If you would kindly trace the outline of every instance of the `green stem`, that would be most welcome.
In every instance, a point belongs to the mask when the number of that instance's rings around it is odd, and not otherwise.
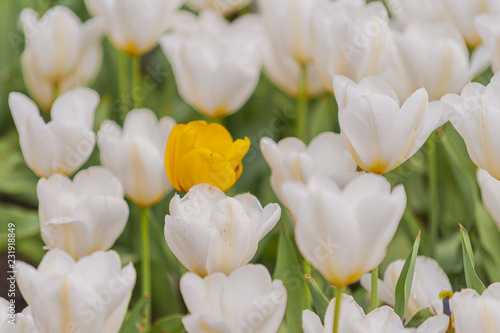
[[[430,214],[430,239],[431,237],[430,256],[435,258],[436,252],[436,247],[438,240],[439,223],[438,208],[438,198],[437,177],[436,144],[437,137],[436,133],[432,133],[429,139],[428,144],[428,172],[430,191]]]
[[[119,50],[117,48],[117,64],[118,80],[119,106],[114,118],[121,123],[124,119],[129,109],[128,97],[130,93],[128,85],[129,81],[128,69],[127,62],[127,56]]]
[[[307,130],[308,124],[308,108],[307,85],[307,69],[303,67],[300,72],[299,89],[297,100],[297,123],[296,121],[297,130],[296,128],[298,138],[303,141],[307,144],[308,136]]]
[[[340,310],[341,306],[342,296],[345,290],[345,288],[337,288],[337,291],[335,301],[334,323],[333,329],[333,333],[338,333],[339,324]]]
[[[150,246],[149,224],[148,219],[148,209],[143,207],[141,218],[142,244],[142,286],[142,292],[147,301],[145,308],[145,313],[144,317],[145,325],[145,333],[148,330],[151,318],[151,269]]]
[[[372,311],[378,307],[378,267],[374,269],[373,269],[371,273],[371,302],[370,311]]]
[[[132,96],[133,100],[134,108],[141,108],[142,106],[143,90],[142,92],[141,58],[139,57],[133,57],[132,60]]]
[[[310,293],[309,288],[305,288],[305,300],[307,308],[310,309],[311,303],[311,297]],[[311,267],[310,263],[306,260],[304,258],[304,271],[306,276],[311,276]]]

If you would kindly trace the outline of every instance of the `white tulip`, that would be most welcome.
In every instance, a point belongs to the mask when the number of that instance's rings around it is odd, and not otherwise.
[[[176,12],[178,8],[182,4],[183,0],[85,0],[86,5],[90,13],[95,16],[101,18],[106,32],[116,47],[130,56],[135,57],[139,57],[148,52],[157,44],[160,36],[170,28]]]
[[[63,251],[55,249],[50,251],[45,255],[37,269],[23,262],[17,263],[17,281],[21,292],[31,309],[34,322],[40,333],[67,332],[97,332],[118,333],[127,309],[136,278],[136,271],[131,263],[122,268],[119,255],[115,252],[96,252],[75,262],[70,256]]]
[[[29,9],[24,9],[21,14],[21,21],[25,30],[26,46],[22,56],[22,63],[26,84],[32,97],[45,110],[49,110],[54,100],[54,91],[61,94],[71,89],[84,85],[96,76],[101,66],[102,52],[100,45],[100,41],[102,34],[102,27],[99,21],[94,19],[84,23],[68,8],[61,6],[52,7],[40,20],[36,11]]]
[[[476,18],[475,24],[480,35],[486,46],[489,51],[491,58],[491,64],[493,72],[496,73],[500,71],[500,15],[483,15]]]
[[[382,176],[371,174],[363,174],[350,182],[342,191],[330,180],[319,175],[313,175],[307,185],[300,182],[285,182],[282,186],[282,192],[285,197],[285,203],[295,220],[295,238],[298,248],[304,257],[331,283],[340,289],[358,281],[362,275],[369,272],[380,265],[386,254],[387,248],[395,233],[406,206],[406,195],[402,184],[391,190],[389,182]]]
[[[200,184],[192,187],[182,200],[177,193],[170,203],[170,215],[165,216],[165,239],[170,248],[183,265],[191,271],[203,276],[217,272],[228,274],[239,267],[247,264],[254,256],[258,247],[258,242],[276,225],[282,213],[278,204],[269,204],[263,208],[256,197],[248,193],[238,195],[233,198],[227,196],[218,188],[205,184]]]
[[[180,21],[181,28],[161,38],[160,43],[172,66],[181,96],[203,114],[214,119],[225,117],[239,110],[252,94],[259,80],[261,63],[260,45],[262,38],[260,19],[254,15],[245,15],[230,23],[211,10],[207,10],[202,12],[197,19],[192,15],[185,14],[186,18],[191,24]]]
[[[15,313],[16,305],[15,303],[10,302],[4,298],[0,298],[0,332],[5,333],[38,333],[38,331],[34,325],[32,316],[30,308],[26,307],[21,313]]]
[[[480,296],[475,290],[469,289],[465,289],[453,295],[452,301],[454,320],[454,325],[456,333],[482,332],[483,333],[495,333],[500,332],[500,302],[500,283],[491,284]]]
[[[491,80],[490,84],[486,87],[478,83],[470,83],[464,87],[460,96],[453,94],[449,94],[443,97],[442,102],[444,108],[448,115],[448,118],[455,128],[465,141],[469,155],[474,163],[480,168],[484,169],[491,175],[497,179],[500,179],[500,131],[497,130],[497,125],[500,119],[498,109],[500,109],[500,103],[498,96],[500,93],[500,74],[496,74]]]
[[[339,120],[342,136],[346,146],[353,156],[357,164],[364,170],[375,173],[383,174],[396,168],[417,152],[431,134],[438,126],[441,116],[441,109],[428,107],[428,97],[425,89],[421,88],[412,94],[401,106],[395,91],[380,78],[368,77],[357,84],[343,76],[336,76],[334,80],[334,88],[339,110]]]
[[[123,130],[114,122],[105,120],[98,133],[98,142],[102,164],[116,175],[123,185],[127,197],[142,208],[154,205],[169,192],[172,188],[168,180],[164,166],[164,160],[166,145],[171,130],[176,121],[169,117],[162,117],[159,122],[154,113],[147,109],[139,109],[130,111],[125,120]]]
[[[477,169],[477,177],[479,184],[481,188],[482,196],[483,201],[488,210],[499,227],[500,229],[500,205],[497,204],[500,202],[500,181],[490,175],[487,171],[482,169]]]
[[[22,94],[13,92],[9,96],[9,104],[14,121],[20,137],[20,144],[26,164],[40,177],[48,177],[55,173],[70,175],[80,168],[85,161],[90,157],[95,145],[95,135],[93,131],[94,113],[99,102],[99,96],[95,91],[85,88],[75,88],[62,95],[54,102],[51,112],[52,121],[46,124],[41,116],[38,108],[35,103]]]
[[[435,304],[442,304],[440,297],[441,291],[453,291],[450,282],[446,274],[434,259],[420,256],[416,260],[414,275],[409,299],[405,316],[408,321],[419,311],[428,308],[433,309]],[[386,269],[383,280],[378,279],[378,297],[390,306],[395,306],[395,294],[396,286],[404,264],[405,260],[398,260],[391,263]],[[366,290],[371,291],[371,274],[367,274],[361,278],[361,284]],[[441,310],[440,308],[435,310]]]
[[[320,6],[316,6],[313,10],[314,19],[312,23],[311,37],[312,41],[312,55],[323,83],[327,89],[333,92],[332,82],[335,75],[344,75],[357,82],[368,76],[379,74],[390,64],[392,59],[397,52],[389,25],[389,20],[387,11],[381,2],[375,2],[368,4],[362,0],[340,0],[342,1],[327,2]]]
[[[363,310],[350,295],[344,295],[341,302],[338,332],[347,333],[402,333],[406,332],[423,333],[446,333],[449,323],[449,318],[445,315],[441,315],[427,319],[421,326],[416,329],[405,329],[401,321],[392,308],[385,306],[376,309],[365,315]],[[326,311],[323,325],[319,317],[314,313],[308,310],[304,311],[302,317],[302,326],[305,333],[329,333],[333,331],[335,304],[335,299],[330,302]]]
[[[240,9],[248,4],[252,0],[187,0],[187,4],[192,8],[196,10],[201,12],[205,9],[211,9],[223,15],[230,15],[236,12]]]
[[[185,328],[188,333],[226,333],[237,332],[260,333],[277,333],[284,316],[287,300],[287,293],[283,283],[279,280],[272,281],[269,271],[262,265],[247,265],[234,271],[228,276],[221,273],[212,274],[204,278],[192,273],[187,273],[181,278],[180,289],[185,303],[190,313],[182,319]]]
[[[40,179],[37,186],[37,193],[39,201],[39,212],[42,238],[49,249],[56,248],[64,250],[76,260],[95,251],[108,250],[114,243],[124,229],[129,215],[128,205],[123,198],[124,194],[122,184],[111,172],[101,167],[92,167],[76,174],[73,181],[63,175],[57,174],[53,175],[47,179]]]
[[[357,166],[351,155],[344,146],[340,135],[332,132],[325,132],[318,135],[307,147],[301,140],[292,137],[286,138],[277,143],[269,138],[262,138],[260,144],[261,150],[263,155],[270,167],[272,172],[271,177],[271,184],[274,191],[280,200],[284,202],[285,197],[281,190],[281,185],[287,181],[296,181],[306,183],[311,176],[317,172],[332,179],[341,187],[358,174],[356,172]]]

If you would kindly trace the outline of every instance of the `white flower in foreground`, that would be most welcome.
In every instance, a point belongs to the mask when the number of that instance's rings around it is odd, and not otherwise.
[[[105,30],[116,47],[130,56],[135,57],[139,57],[151,50],[157,44],[160,37],[171,25],[177,10],[184,1],[181,0],[84,0],[89,11],[93,15],[102,19]]]
[[[22,94],[14,92],[9,95],[9,105],[20,139],[20,144],[26,164],[40,177],[48,177],[53,174],[58,173],[70,175],[80,168],[85,161],[90,157],[95,145],[95,133],[93,132],[94,114],[96,108],[99,103],[99,96],[95,91],[85,88],[75,88],[62,95],[54,102],[51,112],[52,121],[45,123],[36,104],[27,97]]]
[[[41,228],[41,235],[48,248],[60,248],[69,254],[76,260],[95,251],[108,250],[114,243],[124,229],[129,215],[128,205],[123,198],[124,194],[120,181],[109,171],[101,167],[92,167],[76,174],[73,181],[63,175],[57,174],[53,175],[47,179],[40,179],[37,186],[37,194],[39,201],[39,212]]]
[[[141,207],[148,207],[154,205],[172,189],[165,172],[164,160],[166,145],[171,130],[176,121],[169,117],[162,117],[159,122],[154,112],[147,109],[137,109],[130,111],[125,120],[123,130],[114,122],[105,120],[98,133],[98,142],[102,164],[116,175],[123,185],[127,197]]]
[[[396,168],[418,151],[432,132],[436,129],[441,118],[441,109],[428,107],[428,97],[426,91],[422,88],[413,93],[401,106],[398,97],[392,88],[380,78],[368,77],[357,84],[343,76],[336,76],[334,80],[335,95],[339,106],[339,121],[344,142],[357,164],[363,169],[372,173],[383,174]]]
[[[20,313],[15,313],[16,305],[3,298],[0,298],[0,332],[5,333],[38,333],[38,331],[34,325],[32,316],[31,315],[31,311],[29,307],[27,307]]]
[[[340,135],[332,132],[325,132],[320,134],[307,146],[301,140],[292,137],[286,138],[277,143],[269,138],[262,138],[260,144],[261,150],[263,155],[270,167],[272,172],[271,177],[271,184],[274,191],[280,200],[284,203],[284,196],[281,190],[281,185],[286,181],[296,181],[306,183],[311,176],[316,172],[332,179],[341,187],[358,174],[356,172],[357,166],[351,155],[344,146]]]
[[[215,119],[224,117],[238,111],[252,94],[258,82],[260,75],[261,59],[260,44],[262,40],[261,22],[256,15],[245,15],[230,23],[212,11],[206,10],[197,18],[192,15],[184,14],[185,18],[181,19],[177,30],[162,37],[159,43],[172,65],[179,91],[182,97],[204,115]]]
[[[102,34],[102,27],[98,20],[93,19],[83,23],[68,7],[56,6],[47,11],[41,20],[33,9],[24,9],[21,14],[21,19],[24,29],[26,41],[26,47],[22,56],[22,62],[25,81],[30,93],[35,101],[45,110],[49,110],[54,100],[54,91],[60,94],[76,87],[84,85],[95,77],[101,66],[102,52],[100,45],[100,41]]]
[[[341,191],[331,180],[314,174],[306,185],[300,182],[285,182],[282,186],[282,192],[285,197],[285,203],[295,220],[295,238],[298,248],[304,257],[331,283],[340,288],[345,287],[358,281],[362,275],[369,272],[380,265],[386,254],[387,248],[395,233],[406,206],[406,195],[402,184],[391,190],[390,183],[382,176],[371,174],[363,174],[353,180]]]
[[[495,73],[500,72],[500,16],[499,15],[484,15],[477,17],[475,22],[478,32],[484,42],[490,53],[491,57],[491,61],[492,71]]]
[[[115,252],[96,252],[75,262],[69,255],[59,249],[55,249],[50,251],[45,255],[37,269],[23,262],[17,263],[17,281],[21,292],[31,309],[34,322],[40,333],[67,332],[95,332],[118,333],[127,309],[136,278],[136,273],[133,265],[129,264],[122,268],[119,255]]]
[[[385,306],[376,309],[365,315],[363,310],[350,295],[343,295],[340,312],[338,332],[345,333],[398,333],[402,332],[427,333],[445,333],[449,324],[449,318],[445,315],[441,315],[427,319],[421,326],[417,328],[405,329],[401,321],[392,308]],[[308,310],[304,311],[302,317],[302,327],[305,333],[330,333],[333,331],[335,304],[335,299],[330,302],[325,314],[324,325],[316,314]]]
[[[211,9],[223,15],[229,15],[234,13],[249,3],[252,0],[187,0],[187,4],[191,7],[198,11],[202,11],[205,9]]]
[[[491,284],[480,296],[475,290],[469,289],[465,289],[453,295],[452,301],[454,320],[454,325],[456,333],[468,333],[472,332],[493,333],[500,332],[500,283]]]
[[[183,275],[180,282],[180,289],[185,303],[190,313],[182,319],[185,328],[188,333],[224,333],[237,332],[260,333],[277,333],[283,319],[287,302],[287,292],[281,280],[272,280],[269,271],[262,265],[247,265],[234,271],[228,276],[221,273],[216,273],[203,278],[189,272]]]
[[[165,216],[165,239],[170,248],[183,265],[191,271],[203,276],[217,272],[228,274],[238,268],[247,264],[254,256],[258,247],[258,243],[276,224],[280,217],[281,211],[278,204],[269,204],[263,208],[257,198],[249,193],[228,197],[218,188],[205,184],[200,184],[192,187],[182,200],[178,194],[172,200],[170,204],[170,215]]]
[[[445,109],[448,118],[455,128],[465,141],[469,155],[474,163],[480,168],[484,169],[491,175],[497,179],[500,179],[500,131],[498,131],[498,124],[500,120],[500,101],[498,97],[500,93],[500,74],[496,74],[491,80],[490,84],[486,87],[478,83],[469,83],[462,91],[461,95],[449,94],[443,97],[442,104]]]
[[[492,176],[486,171],[482,169],[477,169],[477,178],[481,189],[483,202],[485,203],[485,205],[493,218],[496,222],[500,229],[500,205],[498,204],[500,201],[500,181]]]
[[[442,303],[440,296],[441,291],[453,291],[450,282],[446,274],[434,259],[420,256],[416,260],[414,275],[405,317],[409,321],[417,312],[426,308],[432,308],[436,304]],[[378,279],[378,294],[380,299],[391,306],[395,306],[395,295],[396,285],[404,265],[405,260],[398,260],[391,263],[386,269],[383,280]],[[371,274],[367,274],[361,278],[361,284],[366,290],[371,291]]]

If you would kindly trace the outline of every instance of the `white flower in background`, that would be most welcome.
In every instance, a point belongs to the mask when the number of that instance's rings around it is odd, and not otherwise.
[[[460,292],[454,293],[452,300],[454,320],[454,325],[456,333],[482,332],[487,333],[493,333],[500,332],[500,283],[492,283],[480,296],[475,290],[469,289],[464,289]]]
[[[445,315],[440,315],[428,319],[418,328],[405,329],[401,321],[392,308],[385,306],[376,309],[365,315],[363,310],[350,295],[344,295],[341,302],[338,332],[347,333],[402,333],[406,332],[423,333],[446,333],[449,323],[449,318]],[[316,314],[308,310],[304,311],[302,317],[302,327],[305,333],[330,333],[333,331],[335,304],[335,298],[329,304],[325,314],[324,325]]]
[[[287,302],[287,294],[284,284],[279,280],[272,281],[269,271],[262,265],[247,265],[234,271],[228,276],[221,273],[212,274],[204,278],[192,273],[185,273],[180,280],[180,290],[185,303],[190,313],[182,319],[185,328],[188,333],[222,333],[237,332],[260,333],[277,333],[283,319]]]
[[[389,65],[397,52],[389,25],[389,20],[387,11],[381,2],[373,2],[368,4],[363,0],[341,0],[339,1],[329,1],[317,6],[313,10],[314,19],[312,23],[311,38],[312,55],[325,88],[333,92],[332,82],[335,75],[343,75],[357,82],[368,76],[379,74]]]
[[[178,194],[172,200],[170,204],[170,215],[165,216],[165,239],[170,248],[183,265],[191,271],[203,276],[217,272],[228,274],[238,268],[247,264],[253,257],[257,250],[259,241],[275,226],[280,217],[281,211],[279,205],[274,203],[266,205],[263,209],[257,198],[249,193],[228,197],[218,188],[205,184],[200,184],[192,187],[182,200]]]
[[[123,198],[124,194],[120,181],[109,171],[102,167],[92,167],[76,174],[73,181],[63,175],[57,174],[53,175],[47,179],[40,179],[37,186],[37,194],[39,201],[39,213],[41,228],[41,236],[49,249],[56,248],[62,249],[76,260],[95,251],[108,250],[114,243],[124,229],[129,215],[128,205]]]
[[[487,171],[482,169],[477,169],[477,177],[480,187],[481,187],[482,197],[484,203],[493,218],[499,227],[500,229],[500,205],[498,204],[500,201],[500,181],[490,175]]]
[[[200,12],[206,9],[211,9],[223,15],[229,15],[234,13],[252,1],[250,0],[187,0],[187,4],[192,8]]]
[[[15,313],[16,305],[3,298],[0,298],[0,332],[5,333],[38,333],[38,331],[34,325],[32,316],[31,315],[31,311],[29,307],[27,307],[20,313]]]
[[[95,145],[95,135],[93,131],[94,113],[99,103],[99,95],[93,90],[86,88],[75,88],[58,97],[51,108],[51,121],[46,124],[41,116],[38,108],[34,102],[22,94],[14,92],[9,95],[9,105],[20,139],[20,144],[26,164],[40,177],[48,177],[53,174],[58,173],[70,175],[80,168],[92,153]]]
[[[341,187],[358,174],[356,172],[357,166],[351,155],[344,146],[340,135],[332,132],[325,132],[320,134],[307,146],[299,139],[291,137],[283,139],[279,143],[275,143],[271,138],[265,138],[261,139],[260,146],[263,155],[270,167],[272,172],[271,177],[271,184],[274,191],[280,200],[284,203],[284,195],[281,191],[281,185],[286,181],[296,181],[306,183],[311,176],[317,172],[327,177],[329,177]]]
[[[170,28],[175,15],[183,0],[178,0],[85,0],[86,6],[91,14],[102,19],[105,31],[108,35],[115,46],[123,52],[133,57],[139,57],[148,52],[158,43],[160,36]]]
[[[477,17],[475,22],[478,32],[483,40],[485,45],[489,52],[491,57],[491,62],[492,70],[495,74],[500,71],[500,15],[483,15],[478,17]]]
[[[446,274],[434,259],[420,256],[416,260],[414,275],[409,299],[405,316],[406,320],[410,320],[417,312],[426,308],[433,308],[435,304],[441,304],[440,293],[443,291],[453,291],[450,282]],[[391,306],[395,306],[395,294],[396,286],[404,264],[405,260],[396,260],[389,265],[385,271],[383,280],[378,279],[378,294],[380,299]],[[371,293],[371,274],[367,274],[361,278],[361,285]]]
[[[406,206],[406,195],[402,184],[391,190],[390,183],[382,176],[371,174],[363,174],[350,182],[342,191],[330,179],[314,174],[306,185],[300,182],[285,182],[282,186],[282,192],[285,197],[285,203],[295,220],[295,238],[298,248],[304,257],[331,283],[340,288],[345,287],[358,281],[362,275],[369,272],[380,265],[386,254],[388,246],[394,236]]]
[[[438,126],[441,116],[441,108],[430,108],[426,91],[422,88],[413,93],[401,106],[397,95],[393,89],[381,79],[376,77],[368,77],[357,84],[343,76],[336,76],[334,80],[334,89],[339,109],[339,121],[344,142],[357,164],[364,170],[374,173],[383,174],[396,168],[417,152],[431,134]]]
[[[200,112],[208,117],[216,119],[227,116],[239,110],[252,94],[258,82],[260,76],[261,60],[260,44],[262,40],[261,22],[256,15],[245,15],[230,23],[211,10],[207,10],[202,12],[198,18],[186,13],[184,18],[180,20],[177,30],[161,38],[160,43],[162,48],[172,65],[179,91],[183,98]]]
[[[136,275],[135,269],[131,263],[122,268],[119,255],[115,251],[103,252],[96,252],[75,262],[70,256],[63,251],[56,249],[50,251],[45,255],[37,269],[23,262],[17,263],[17,282],[21,292],[31,309],[34,322],[40,333],[67,332],[98,332],[117,333],[123,321],[135,283]]]
[[[105,120],[98,133],[98,143],[102,164],[116,175],[123,185],[127,197],[142,208],[154,205],[172,189],[165,172],[164,160],[166,145],[171,130],[176,121],[169,117],[162,117],[159,122],[154,112],[147,109],[137,109],[130,111],[125,120],[123,130],[114,122]]]
[[[466,85],[462,91],[461,95],[449,94],[443,97],[442,103],[448,118],[455,128],[465,141],[469,155],[474,163],[480,168],[485,169],[489,174],[497,179],[500,179],[500,132],[497,125],[500,119],[500,114],[498,110],[500,107],[500,101],[498,97],[500,93],[500,74],[496,74],[491,80],[490,84],[486,87],[478,83],[470,83]]]
[[[52,7],[40,20],[36,11],[29,9],[24,9],[21,14],[21,19],[24,29],[26,41],[26,47],[22,56],[22,65],[26,84],[33,99],[45,110],[49,110],[54,100],[55,90],[58,95],[76,87],[84,85],[96,76],[101,66],[102,52],[100,45],[100,41],[102,34],[102,27],[99,21],[94,19],[84,23],[68,8],[61,6]]]

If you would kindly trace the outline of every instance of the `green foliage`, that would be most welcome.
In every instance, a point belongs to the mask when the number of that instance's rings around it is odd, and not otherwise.
[[[323,294],[315,280],[310,277],[311,276],[306,276],[307,285],[312,296],[313,303],[315,311],[323,322],[325,314],[329,303],[329,299]]]
[[[185,331],[182,323],[182,319],[183,315],[180,314],[173,315],[158,319],[151,328],[151,333],[185,333]]]
[[[406,325],[405,327],[408,328],[416,328],[420,326],[422,324],[428,319],[434,316],[434,314],[429,308],[425,308],[416,313]]]
[[[483,283],[477,275],[474,267],[475,263],[474,255],[468,233],[463,226],[460,226],[461,230],[462,242],[462,249],[465,275],[467,287],[476,290],[481,295],[486,288]]]

